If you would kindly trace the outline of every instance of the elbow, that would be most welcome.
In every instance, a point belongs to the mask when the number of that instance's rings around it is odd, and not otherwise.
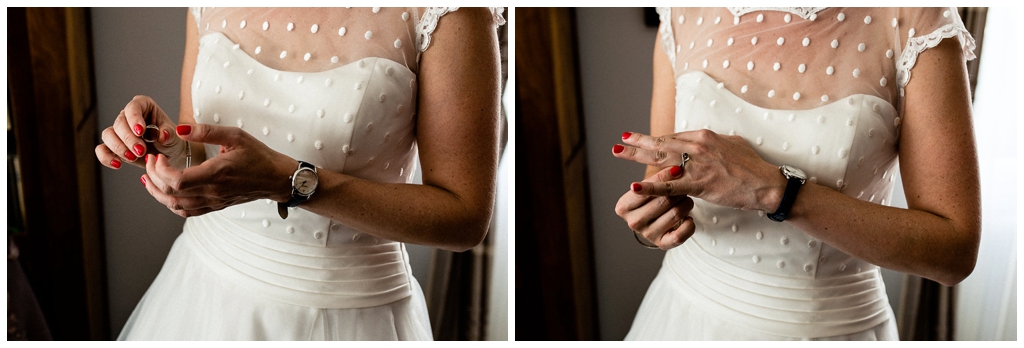
[[[960,283],[973,273],[976,266],[980,241],[980,228],[973,229],[960,248],[949,255],[956,255],[947,261],[950,263],[943,275],[932,279],[945,286],[951,287]]]
[[[491,212],[489,208],[484,210],[470,214],[454,227],[452,228],[454,239],[448,246],[442,248],[454,252],[465,252],[481,244],[484,240],[490,227]]]

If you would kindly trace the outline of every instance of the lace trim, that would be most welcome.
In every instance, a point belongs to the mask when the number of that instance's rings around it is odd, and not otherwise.
[[[775,11],[788,12],[799,16],[804,19],[809,19],[813,21],[817,16],[816,14],[822,10],[826,9],[828,7],[728,7],[729,11],[732,12],[734,16],[741,16],[748,13],[756,11]]]
[[[197,28],[197,30],[201,29],[200,26],[201,15],[205,8],[201,7],[190,7],[189,9],[194,18]]]
[[[436,28],[439,18],[446,14],[457,10],[459,7],[431,7],[426,9],[420,21],[416,26],[416,31],[417,35],[416,39],[418,48],[421,53],[426,51],[430,43],[430,36]]]
[[[911,69],[916,63],[918,55],[925,50],[936,46],[944,39],[956,36],[958,38],[966,60],[971,60],[976,58],[974,51],[976,47],[975,41],[963,25],[959,23],[949,23],[926,35],[909,38],[905,48],[902,52],[896,64],[896,79],[902,95],[902,90],[909,82],[911,74]]]
[[[667,7],[657,7],[656,11],[659,15],[661,23],[659,30],[662,46],[665,51],[674,70],[675,70],[675,50],[674,52],[675,43],[671,19],[671,8]]]

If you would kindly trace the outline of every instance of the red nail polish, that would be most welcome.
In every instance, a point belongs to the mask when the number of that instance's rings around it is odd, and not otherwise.
[[[180,125],[176,127],[176,131],[178,135],[189,135],[192,129],[191,125]]]
[[[629,138],[630,137],[632,133],[630,132],[624,132],[622,135],[622,139],[624,140]]]
[[[149,164],[148,163],[148,158],[151,156],[145,155],[147,156],[143,156],[145,163]]]
[[[133,131],[137,136],[141,136],[144,128],[143,127],[142,125],[138,124],[137,124],[132,127]]]
[[[137,144],[133,147],[136,154],[137,155],[142,157],[145,152],[145,148],[144,146],[140,144]]]
[[[613,153],[617,154],[622,152],[624,150],[624,146],[620,145],[614,145],[613,148]]]
[[[110,165],[116,169],[118,169],[122,166],[121,162],[115,159],[110,161]]]
[[[147,184],[147,182],[144,176],[140,177],[141,184],[142,183],[145,187]]]
[[[167,130],[163,130],[162,132],[163,136],[161,140],[160,138],[160,142],[163,143],[169,140],[169,133]]]
[[[135,161],[137,157],[130,151],[126,151],[124,155],[125,159],[126,159],[129,161]]]
[[[631,186],[632,191],[634,192],[638,192],[641,190],[642,186],[638,183],[633,183]]]
[[[674,177],[678,176],[682,174],[682,168],[679,166],[672,166],[670,170],[670,174]]]

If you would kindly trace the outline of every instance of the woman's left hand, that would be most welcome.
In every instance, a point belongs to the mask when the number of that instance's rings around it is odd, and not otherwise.
[[[286,179],[297,164],[294,160],[272,149],[239,128],[200,124],[178,126],[176,132],[181,139],[195,143],[208,143],[221,145],[220,155],[204,161],[201,165],[179,170],[170,165],[165,155],[147,155],[146,172],[141,179],[151,195],[177,215],[185,217],[200,215],[250,201],[267,198],[280,202],[288,200],[291,190]]]
[[[714,204],[747,210],[775,211],[784,192],[787,182],[781,174],[777,166],[764,161],[742,137],[721,135],[708,130],[698,130],[657,137],[636,133],[624,133],[623,140],[626,144],[622,151],[613,154],[617,157],[652,166],[664,167],[682,164],[682,154],[688,154],[689,159],[683,168],[683,175],[674,180],[659,182],[636,182],[632,184],[633,192],[644,195],[697,197]]]

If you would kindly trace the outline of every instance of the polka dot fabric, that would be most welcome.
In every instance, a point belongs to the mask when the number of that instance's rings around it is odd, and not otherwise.
[[[675,80],[675,131],[706,130],[743,137],[764,160],[777,165],[787,164],[804,170],[809,181],[871,203],[890,205],[897,166],[897,151],[904,87],[913,83],[912,72],[917,55],[944,39],[958,40],[968,59],[973,58],[973,39],[968,35],[953,8],[906,9],[890,8],[660,8],[659,41],[673,68]],[[697,231],[686,244],[667,253],[665,264],[679,279],[656,281],[652,288],[673,287],[694,306],[744,328],[786,337],[815,338],[850,335],[893,323],[877,266],[852,257],[788,224],[770,221],[762,211],[741,211],[696,200],[692,215]],[[636,322],[669,323],[655,304],[663,300],[647,298]],[[658,333],[658,326],[636,332]],[[658,337],[632,336],[637,339],[654,339]]]

